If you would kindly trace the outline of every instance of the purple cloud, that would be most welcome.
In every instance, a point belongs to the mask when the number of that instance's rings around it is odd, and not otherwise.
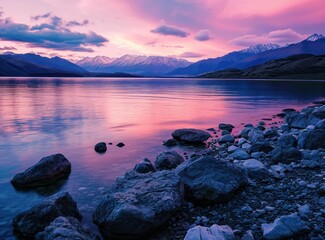
[[[180,53],[179,57],[184,58],[199,58],[204,56],[206,55],[198,53],[192,52],[185,52],[181,54]]]
[[[71,21],[67,22],[66,26],[68,27],[77,26],[84,26],[89,24],[89,21],[87,20],[85,20],[81,22],[75,21]]]
[[[170,35],[183,38],[187,37],[190,34],[178,28],[170,26],[165,25],[161,25],[159,26],[149,32],[156,33],[162,35]]]
[[[210,31],[206,29],[201,29],[203,30],[198,31],[195,36],[194,38],[199,41],[206,41],[210,39],[211,39],[210,32]]]
[[[40,19],[48,18],[52,15],[51,14],[49,11],[48,13],[41,15],[39,15],[31,17],[32,20],[38,21]]]
[[[103,46],[104,43],[108,42],[108,39],[93,32],[88,33],[84,33],[74,32],[64,27],[62,23],[62,19],[54,16],[55,17],[51,17],[51,24],[42,24],[35,26],[30,27],[30,26],[13,22],[11,19],[0,19],[0,40],[21,42],[25,43],[31,47],[41,47],[65,51],[90,52],[94,51],[88,46]]]
[[[10,47],[4,46],[5,47],[0,47],[0,50],[3,51],[9,51],[18,50],[14,47]]]

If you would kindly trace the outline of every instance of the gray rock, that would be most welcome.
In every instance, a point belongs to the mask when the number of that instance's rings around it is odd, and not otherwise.
[[[168,140],[163,142],[163,146],[164,145],[168,147],[176,146],[177,145],[177,141],[174,139],[168,139]]]
[[[107,147],[105,142],[100,142],[96,144],[94,148],[95,151],[99,153],[103,153],[107,151]]]
[[[139,173],[143,173],[154,172],[156,171],[153,165],[149,159],[145,158],[140,162],[141,163],[136,164],[133,170]]]
[[[269,173],[263,163],[255,159],[249,159],[243,162],[243,167],[245,167],[247,169],[248,175],[250,178],[255,179],[268,179],[269,175]]]
[[[298,147],[302,149],[309,149],[313,150],[314,149],[325,148],[325,130],[323,129],[316,129],[314,130],[307,131],[303,131],[299,134],[298,139]]]
[[[174,138],[177,140],[189,143],[198,143],[203,142],[207,140],[211,137],[210,133],[201,130],[189,128],[183,128],[185,129],[181,129],[175,130],[172,134],[173,138]]]
[[[303,167],[306,168],[312,169],[319,168],[321,167],[320,163],[316,161],[312,160],[303,160],[300,162]]]
[[[206,227],[198,226],[189,229],[184,239],[185,240],[235,240],[235,236],[233,230],[227,225],[219,225],[215,224],[210,227]]]
[[[300,206],[298,210],[299,211],[299,215],[302,217],[308,218],[308,217],[312,212],[310,206],[310,204],[306,204],[301,206]]]
[[[156,160],[154,163],[157,170],[170,170],[175,168],[180,164],[184,162],[184,158],[179,154],[175,151],[166,151],[157,156]]]
[[[271,129],[267,129],[263,131],[264,136],[268,138],[278,136],[279,134],[275,128],[269,128]]]
[[[227,151],[230,153],[232,153],[240,149],[239,147],[232,145],[228,147]]]
[[[43,158],[36,164],[22,172],[15,175],[11,182],[15,187],[24,188],[47,185],[68,177],[71,171],[71,164],[65,156],[61,154],[55,154]]]
[[[221,136],[222,134],[222,136],[230,134],[230,132],[226,130],[222,130]]]
[[[300,219],[296,212],[292,214],[280,217],[276,219],[273,223],[267,224],[262,224],[263,237],[266,239],[285,239],[300,236],[300,235],[305,233],[308,229],[304,221]]]
[[[219,141],[219,144],[228,143],[234,143],[235,141],[235,139],[232,135],[228,134],[223,136],[219,139],[218,143]]]
[[[257,141],[265,139],[264,138],[264,136],[263,131],[257,128],[253,128],[248,134],[248,140],[253,143]]]
[[[273,158],[271,158],[273,162],[278,163],[278,162],[285,163],[297,162],[302,159],[302,154],[298,149],[294,147],[286,148],[276,147],[271,153],[272,157]]]
[[[263,152],[267,153],[274,149],[274,147],[267,141],[263,139],[261,139],[256,141],[251,145],[250,150],[250,152]]]
[[[325,129],[325,119],[318,121],[315,126],[316,129]]]
[[[230,163],[211,157],[202,157],[189,163],[185,162],[179,166],[176,170],[184,183],[185,189],[185,193],[187,197],[202,204],[216,203],[228,200],[238,189],[248,183],[247,174],[245,170]]]
[[[254,240],[254,238],[253,234],[251,230],[248,230],[240,240]]]
[[[249,133],[252,129],[252,127],[245,127],[239,134],[241,138],[243,138],[248,139],[248,135]]]
[[[12,223],[15,231],[22,235],[23,237],[27,238],[35,236],[38,233],[42,231],[53,221],[60,216],[70,216],[75,218],[81,221],[81,214],[77,208],[77,204],[67,192],[61,192],[52,196],[37,204],[28,210],[20,213],[14,217]]]
[[[286,148],[295,147],[297,146],[297,142],[296,138],[291,135],[287,134],[283,134],[285,135],[280,136],[276,144],[277,147]]]
[[[242,148],[246,150],[249,150],[251,148],[251,144],[247,143],[243,143],[245,144],[242,144]]]
[[[296,128],[303,129],[307,127],[309,125],[314,125],[321,119],[314,114],[302,113],[294,112],[296,113],[291,113],[286,115],[285,118],[286,123],[292,128]]]
[[[234,128],[234,126],[230,124],[221,123],[220,125],[219,123],[219,129],[221,130],[225,130],[229,132],[230,133],[231,133],[233,128]]]
[[[184,193],[184,186],[180,179],[175,172],[166,170],[153,173],[139,174],[133,171],[128,172],[123,176],[118,178],[110,190],[97,207],[93,215],[93,221],[99,228],[104,237],[110,239],[111,237],[128,239],[136,238],[140,238],[165,224],[168,219],[181,207]]]
[[[246,151],[242,150],[238,149],[240,150],[237,150],[231,154],[229,155],[235,159],[240,160],[245,160],[250,158],[250,156]]]
[[[318,107],[313,110],[312,114],[316,117],[321,119],[325,119],[325,105]]]
[[[257,159],[261,157],[261,153],[259,152],[252,152],[251,154],[252,158]]]
[[[44,231],[37,234],[36,236],[36,240],[100,240],[100,238],[94,234],[89,231],[88,229],[84,228],[78,220],[72,217],[63,217],[61,216],[57,218],[47,227],[46,227]]]

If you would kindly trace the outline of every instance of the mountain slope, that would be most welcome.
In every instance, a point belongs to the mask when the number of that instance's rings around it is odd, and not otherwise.
[[[80,60],[74,63],[76,64],[79,66],[80,66],[88,71],[95,72],[100,72],[102,68],[103,68],[113,62],[116,59],[103,56],[98,56],[94,57],[87,57]]]
[[[325,79],[325,55],[317,55],[319,56],[305,54],[303,55],[297,55],[275,60],[259,65],[248,68],[243,70],[237,69],[231,69],[207,73],[199,76],[203,78],[237,78],[258,79],[267,78],[280,79]]]
[[[251,56],[255,55],[261,52],[272,50],[279,48],[281,46],[274,44],[257,44],[259,45],[249,47],[249,48],[239,51],[232,52],[225,55],[221,57],[202,60],[192,64],[184,68],[180,68],[173,71],[167,75],[174,76],[192,76],[201,74],[207,72],[223,69],[230,68],[247,58]]]
[[[159,76],[178,68],[187,66],[191,63],[183,59],[179,59],[171,57],[151,56],[125,55],[119,58],[118,58],[111,62],[105,63],[99,66],[99,65],[88,67],[86,64],[96,60],[95,58],[83,59],[77,62],[80,66],[84,66],[87,70],[91,71],[100,72],[112,73],[117,72],[121,72],[139,75],[150,76]]]

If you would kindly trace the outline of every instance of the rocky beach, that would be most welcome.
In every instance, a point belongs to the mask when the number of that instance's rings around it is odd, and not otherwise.
[[[103,236],[97,236],[80,224],[82,217],[78,209],[77,204],[67,192],[59,192],[24,212],[18,214],[13,220],[14,232],[22,239],[102,239],[172,239],[198,240],[229,239],[307,239],[320,240],[325,238],[325,101],[319,101],[300,110],[287,108],[280,113],[275,113],[267,119],[263,119],[257,124],[244,124],[241,129],[237,129],[230,123],[221,123],[204,131],[190,128],[178,129],[171,133],[172,138],[165,141],[166,151],[159,154],[155,161],[145,159],[116,180],[112,186],[107,186],[107,190],[96,207],[92,220],[98,227]],[[61,153],[43,158],[40,162],[13,178],[12,183],[17,188],[30,188],[52,183],[68,176],[73,167]],[[180,145],[191,146],[187,152],[174,151],[173,147]],[[94,149],[99,152],[107,151],[105,143],[101,143]]]

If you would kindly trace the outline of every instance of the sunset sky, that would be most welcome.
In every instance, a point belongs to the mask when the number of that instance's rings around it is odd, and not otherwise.
[[[173,56],[182,57],[193,62],[205,58],[221,56],[231,51],[242,49],[260,43],[275,43],[283,45],[300,41],[313,33],[325,34],[325,0],[319,0],[153,0],[9,0],[0,0],[0,52],[12,51],[18,53],[32,52],[49,56],[60,56],[72,59],[77,59],[82,57],[102,55],[112,57],[117,57],[127,54]]]

